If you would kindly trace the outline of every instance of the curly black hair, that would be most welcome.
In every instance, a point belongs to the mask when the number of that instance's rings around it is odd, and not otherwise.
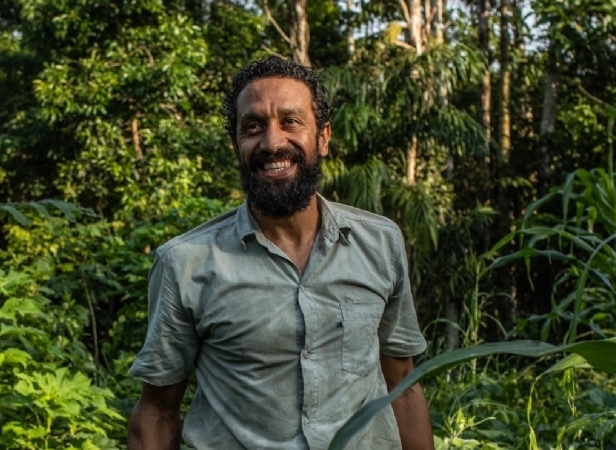
[[[318,128],[321,132],[330,121],[331,115],[331,108],[327,99],[326,90],[314,70],[291,61],[273,56],[253,62],[238,72],[234,77],[230,88],[225,97],[222,107],[222,113],[225,119],[225,128],[234,143],[237,124],[237,99],[241,91],[252,81],[262,78],[291,78],[305,83],[312,93],[313,101],[313,108]]]

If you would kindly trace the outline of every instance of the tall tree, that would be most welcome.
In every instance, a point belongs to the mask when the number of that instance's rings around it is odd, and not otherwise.
[[[422,28],[422,13],[421,0],[400,0],[400,4],[406,24],[406,40],[409,45],[415,49],[417,55],[421,55],[424,50],[424,46]]]
[[[414,49],[418,57],[424,52],[424,44],[422,34],[422,19],[421,0],[400,0],[400,4],[406,23],[406,42],[410,48]],[[410,186],[416,183],[417,162],[418,158],[418,139],[416,134],[412,134],[407,144],[406,157],[406,175],[405,180]],[[412,73],[410,77],[417,78],[417,73]]]
[[[347,48],[350,62],[354,61],[355,55],[355,29],[352,25],[352,21],[354,2],[353,0],[347,0],[346,5],[347,28],[346,32],[347,36]]]
[[[511,77],[510,42],[510,0],[501,0],[500,7],[500,76],[499,121],[499,144],[500,154],[503,164],[507,164],[510,158],[511,144],[511,129],[510,106]]]
[[[289,45],[293,60],[298,63],[307,66],[312,66],[308,52],[310,39],[310,30],[307,15],[307,0],[290,0],[282,4],[289,12],[291,22],[289,31],[287,33],[280,25],[271,10],[268,0],[263,0],[263,10],[268,20],[274,27],[282,39]]]
[[[478,0],[478,10],[479,14],[478,21],[478,35],[479,47],[487,63],[485,71],[481,81],[480,88],[481,122],[484,128],[486,139],[486,146],[488,145],[491,137],[491,91],[490,48],[489,44],[490,40],[490,30],[491,4],[490,0]]]
[[[557,58],[555,44],[551,43],[548,49],[547,63],[544,90],[543,104],[540,129],[540,135],[542,142],[540,149],[538,177],[539,185],[539,195],[543,196],[548,192],[552,175],[551,162],[551,150],[547,141],[552,138],[555,128],[557,116],[558,98],[558,88],[560,76],[557,65]]]
[[[293,19],[291,27],[291,45],[293,53],[293,59],[298,63],[305,66],[310,66],[311,64],[308,52],[310,37],[310,31],[307,16],[307,0],[294,0],[293,5]]]
[[[225,64],[208,65],[208,40],[215,41],[215,34],[204,26],[199,8],[177,1],[144,0],[136,3],[117,2],[85,3],[73,0],[61,3],[46,0],[38,2],[20,2],[22,24],[18,34],[22,55],[34,55],[39,62],[37,71],[32,75],[27,88],[8,96],[13,102],[21,96],[20,105],[0,126],[0,153],[9,157],[7,167],[17,167],[7,180],[13,193],[21,170],[19,161],[35,161],[55,178],[46,187],[54,187],[54,196],[76,201],[106,215],[123,212],[143,218],[177,204],[181,197],[206,194],[215,177],[225,179],[233,160],[232,150],[223,143],[217,113],[220,103],[221,84],[227,81],[220,76],[229,71]],[[262,29],[257,19],[232,26],[240,50],[227,48],[227,54],[257,54]],[[20,66],[3,64],[10,72]],[[221,21],[222,8],[218,8],[216,20]],[[236,10],[223,19],[240,16]],[[204,145],[209,158],[204,159]]]

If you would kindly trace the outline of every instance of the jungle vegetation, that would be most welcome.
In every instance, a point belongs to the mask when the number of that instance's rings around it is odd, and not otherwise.
[[[425,373],[422,382],[431,406],[437,449],[616,449],[616,196],[612,138],[616,116],[616,4],[609,0],[345,0],[0,0],[0,449],[125,449],[126,422],[141,386],[126,373],[142,343],[147,325],[147,278],[154,249],[167,240],[235,206],[243,201],[234,156],[219,110],[234,71],[255,59],[274,54],[312,66],[321,73],[334,108],[333,139],[320,192],[329,198],[391,217],[403,229],[418,315],[430,348],[415,363]],[[520,342],[537,341],[537,351]]]

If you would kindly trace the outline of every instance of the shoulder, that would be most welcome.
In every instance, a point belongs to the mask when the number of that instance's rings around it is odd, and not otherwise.
[[[157,248],[156,255],[159,258],[166,258],[178,255],[183,255],[188,256],[196,251],[202,252],[204,248],[210,246],[219,239],[221,234],[228,234],[228,239],[235,233],[236,218],[239,208],[239,206],[229,211],[218,216],[213,219],[202,224],[185,233],[175,237]]]
[[[327,205],[330,209],[340,220],[342,224],[346,223],[353,231],[358,228],[370,231],[375,231],[389,233],[396,235],[400,234],[400,229],[396,223],[387,217],[351,206],[335,202],[327,201]]]
[[[365,264],[371,264],[373,273],[379,273],[392,282],[392,286],[397,282],[399,268],[403,266],[406,257],[404,239],[399,226],[392,220],[386,217],[354,207],[334,202],[325,202],[341,230],[346,229],[345,235],[349,250]],[[388,278],[385,274],[389,274]]]

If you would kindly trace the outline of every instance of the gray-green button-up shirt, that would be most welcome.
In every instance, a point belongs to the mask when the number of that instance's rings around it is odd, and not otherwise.
[[[326,449],[337,430],[366,402],[387,393],[379,362],[379,353],[399,357],[416,355],[425,349],[426,343],[417,326],[401,233],[393,222],[380,216],[319,198],[322,224],[303,275],[286,255],[263,235],[245,204],[159,247],[150,276],[149,305],[149,327],[145,343],[129,373],[152,385],[170,385],[186,379],[194,369],[199,386],[183,425],[183,438],[188,445],[200,449],[232,450],[239,449]],[[359,433],[347,448],[372,450],[401,448],[398,430],[391,407],[382,410],[366,429]]]

